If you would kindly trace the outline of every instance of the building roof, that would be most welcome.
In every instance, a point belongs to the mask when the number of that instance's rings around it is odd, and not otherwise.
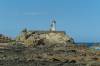
[[[28,32],[32,32],[43,33],[62,33],[66,34],[66,32],[64,31],[50,31],[46,30],[48,31],[44,30],[31,30]]]

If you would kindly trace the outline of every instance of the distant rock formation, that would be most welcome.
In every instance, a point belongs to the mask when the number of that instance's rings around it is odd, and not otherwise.
[[[0,34],[0,43],[6,43],[10,41],[12,39],[2,34]]]
[[[24,43],[29,45],[34,44],[34,45],[37,44],[66,44],[68,42],[73,43],[74,41],[72,38],[67,35],[66,34],[64,31],[38,31],[40,30],[34,31],[29,31],[26,29],[25,29],[21,32],[23,33],[19,36],[18,36],[16,40],[19,41],[24,42]]]

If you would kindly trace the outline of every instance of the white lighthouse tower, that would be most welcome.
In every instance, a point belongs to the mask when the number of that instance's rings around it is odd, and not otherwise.
[[[52,21],[50,30],[52,31],[56,31],[56,21],[53,19]]]

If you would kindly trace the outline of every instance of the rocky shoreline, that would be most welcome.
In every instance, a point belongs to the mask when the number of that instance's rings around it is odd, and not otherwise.
[[[0,61],[0,66],[86,66],[86,64],[76,64],[72,63],[60,62],[55,62],[41,61],[33,61],[35,60],[31,61],[27,61],[29,62],[23,61],[18,61],[10,60],[8,61]]]
[[[84,60],[86,59],[86,56],[78,56],[81,54],[77,51],[72,51],[72,52],[67,50],[63,51],[62,50],[64,49],[54,50],[54,46],[50,47],[42,47],[38,46],[34,48],[25,48],[21,49],[21,47],[19,48],[12,48],[4,49],[0,49],[0,66],[100,66],[99,61],[98,63],[93,61],[94,60],[88,61]],[[78,58],[74,59],[75,57],[74,56],[78,57],[77,56],[80,58],[79,60],[77,59]]]

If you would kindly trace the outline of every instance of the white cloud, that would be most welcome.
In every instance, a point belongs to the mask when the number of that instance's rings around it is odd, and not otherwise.
[[[46,15],[46,13],[40,12],[26,12],[28,13],[24,13],[24,15],[29,15],[32,16],[30,15],[35,16]]]

